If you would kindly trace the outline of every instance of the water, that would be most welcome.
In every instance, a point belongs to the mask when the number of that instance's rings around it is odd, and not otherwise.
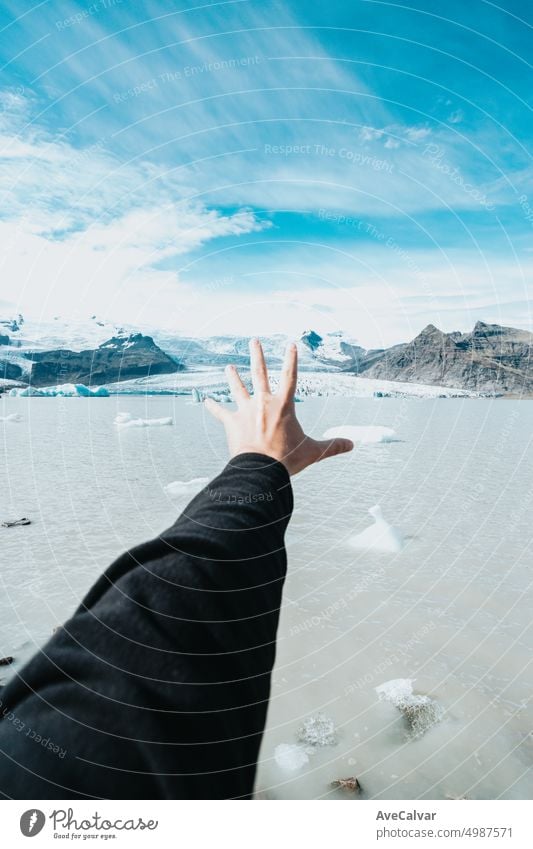
[[[296,509],[288,533],[289,573],[286,583],[268,725],[261,752],[257,789],[262,798],[352,798],[344,791],[330,787],[333,780],[357,776],[365,798],[531,798],[533,788],[531,716],[531,602],[533,478],[531,474],[533,401],[312,398],[296,407],[305,427],[319,437],[328,427],[345,424],[393,426],[400,442],[362,446],[351,455],[322,463],[294,479]],[[177,506],[164,488],[171,481],[213,476],[226,460],[223,429],[183,397],[1,399],[0,416],[20,413],[24,421],[0,423],[0,435],[5,453],[0,465],[0,518],[31,517],[30,527],[1,529],[0,655],[14,654],[19,665],[73,610],[103,568],[124,549],[160,532],[174,520]],[[400,710],[376,694],[376,688],[393,679],[414,679],[414,694],[429,696],[443,711],[442,719],[414,739]],[[394,554],[352,550],[345,541],[372,523],[367,511],[376,504],[406,538],[405,548]],[[283,769],[273,755],[280,744],[298,745],[298,730],[319,713],[335,723],[334,744],[307,746],[308,761],[294,771]],[[115,429],[112,422],[120,410],[141,418],[174,417],[175,427]],[[10,672],[0,667],[0,681]]]

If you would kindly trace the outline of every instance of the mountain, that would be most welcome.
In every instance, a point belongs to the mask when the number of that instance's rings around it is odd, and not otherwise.
[[[533,393],[533,333],[479,321],[470,333],[445,333],[430,324],[412,341],[379,351],[368,351],[359,363],[350,369],[362,377],[429,384],[481,392],[512,394]]]
[[[44,386],[70,382],[98,385],[181,372],[186,369],[192,373],[208,369],[221,369],[229,362],[246,369],[249,365],[248,337],[218,335],[206,338],[183,337],[171,332],[152,329],[149,336],[133,328],[126,329],[92,317],[89,321],[65,323],[58,318],[49,324],[27,322],[20,316],[14,319],[0,320],[0,381]],[[471,332],[444,332],[430,324],[411,341],[383,349],[364,349],[339,331],[321,334],[312,328],[303,332],[298,342],[300,371],[353,374],[365,378],[494,394],[533,394],[533,335],[525,331],[479,321]],[[281,333],[262,339],[268,365],[275,371],[281,366],[288,338]]]
[[[126,336],[113,337],[95,349],[77,352],[66,349],[30,353],[26,357],[32,361],[29,383],[33,386],[44,386],[61,383],[82,383],[88,386],[97,385],[140,377],[174,373],[184,369],[183,365],[170,357],[159,348],[151,337],[139,333]]]
[[[32,345],[19,336],[15,338],[8,336],[7,343],[2,341],[4,333],[0,339],[0,378],[37,387],[68,383],[80,383],[90,386],[144,377],[176,373],[184,368],[183,364],[162,351],[150,336],[139,333],[115,335],[95,348],[77,351],[62,347],[43,351],[43,345]],[[14,334],[20,332],[18,327],[11,330]]]

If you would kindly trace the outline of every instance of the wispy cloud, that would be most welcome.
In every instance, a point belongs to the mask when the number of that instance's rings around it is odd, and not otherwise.
[[[532,273],[526,248],[532,230],[526,211],[533,205],[532,171],[526,148],[525,91],[513,56],[522,53],[519,35],[511,37],[513,51],[479,44],[479,66],[473,66],[467,26],[451,33],[435,19],[420,20],[389,4],[387,22],[377,4],[362,4],[356,13],[350,4],[322,8],[289,2],[262,4],[240,0],[181,10],[150,4],[107,3],[85,16],[76,2],[40,5],[17,21],[17,3],[5,0],[9,36],[2,44],[5,87],[0,94],[0,236],[3,246],[0,298],[37,314],[103,312],[120,321],[139,319],[184,326],[266,330],[300,323],[322,315],[334,330],[341,323],[360,336],[370,326],[377,341],[392,342],[438,311],[461,327],[479,310],[516,316]],[[485,26],[497,26],[487,8]]]

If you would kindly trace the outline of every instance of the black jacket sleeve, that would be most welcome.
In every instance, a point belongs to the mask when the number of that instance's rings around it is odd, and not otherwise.
[[[258,753],[266,718],[286,560],[284,535],[292,510],[291,484],[285,466],[262,454],[241,454],[188,505],[174,525],[159,537],[122,555],[98,580],[74,615],[0,693],[0,792],[6,798],[247,798],[252,794]]]

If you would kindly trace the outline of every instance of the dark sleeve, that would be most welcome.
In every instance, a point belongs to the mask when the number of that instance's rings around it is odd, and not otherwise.
[[[241,454],[192,501],[173,526],[157,538],[122,555],[95,584],[75,614],[0,693],[0,793],[9,798],[247,798],[252,794],[258,753],[266,718],[286,560],[284,535],[292,510],[291,484],[285,466],[262,454]]]

